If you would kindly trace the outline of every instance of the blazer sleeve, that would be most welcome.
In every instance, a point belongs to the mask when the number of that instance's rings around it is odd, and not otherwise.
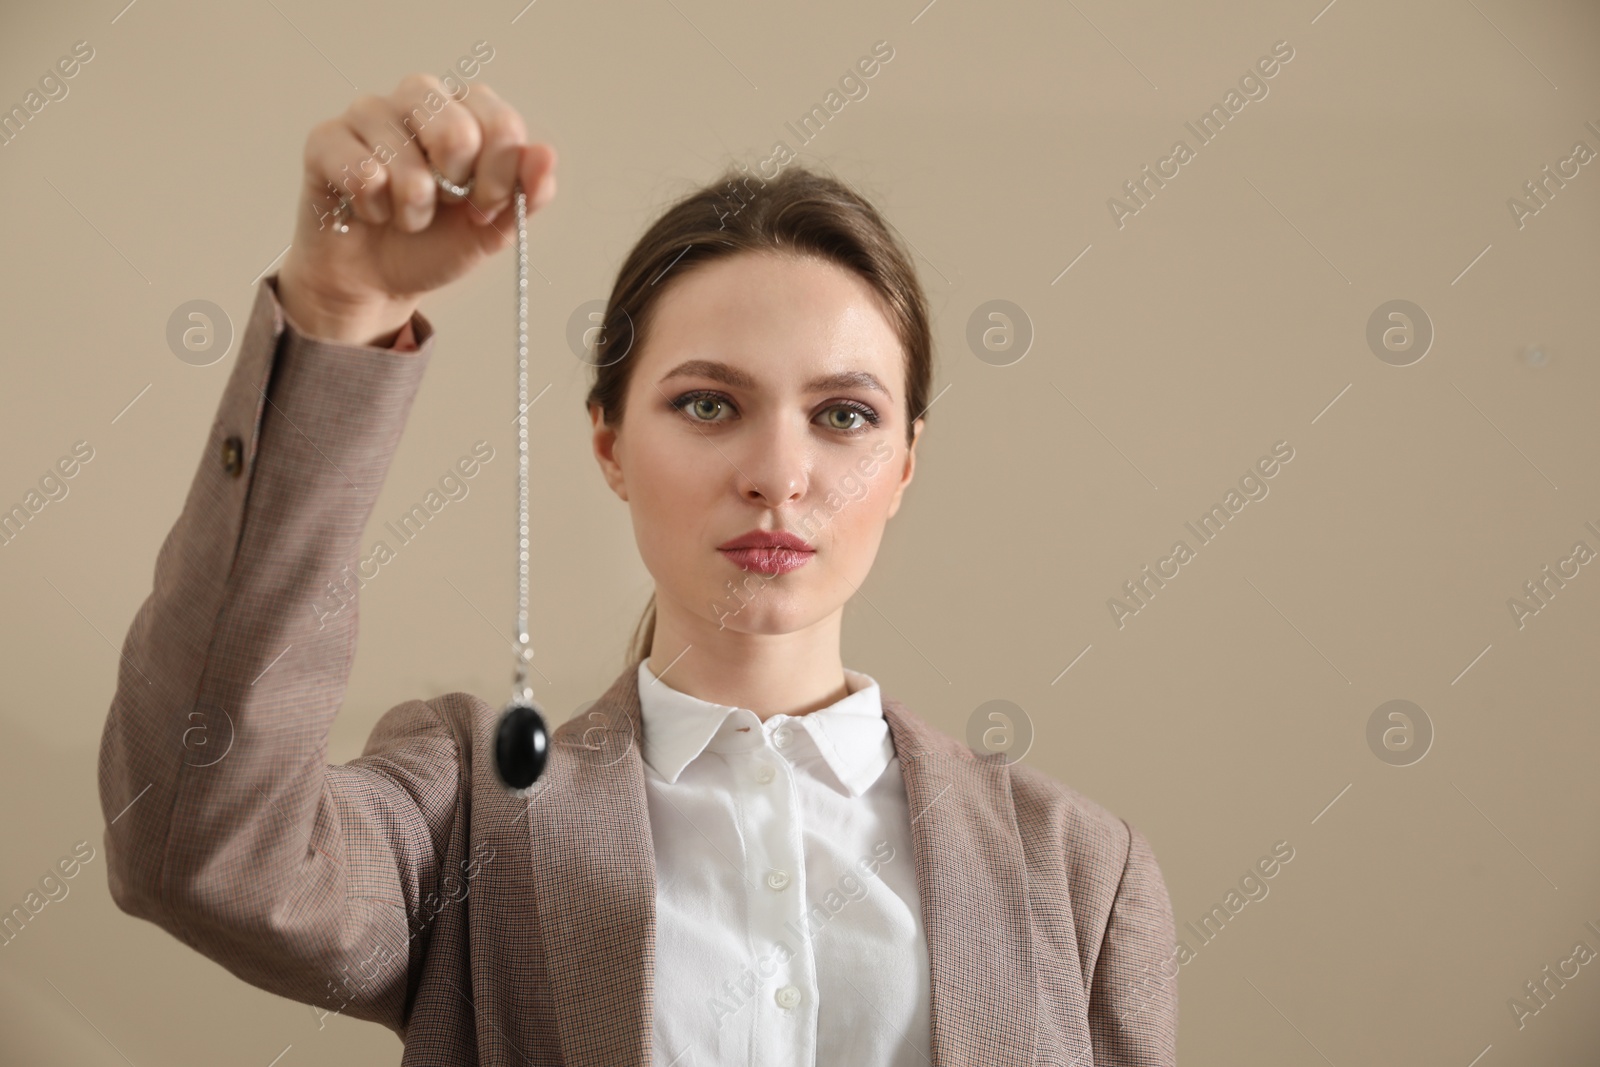
[[[1168,892],[1153,852],[1144,836],[1129,824],[1129,846],[1122,875],[1116,891],[1092,976],[1089,1015],[1094,1064],[1098,1067],[1171,1067],[1176,1064],[1177,998],[1178,963],[1173,915]]]
[[[359,544],[432,350],[432,326],[417,312],[407,327],[419,344],[413,352],[321,340],[303,335],[282,312],[273,275],[263,279],[185,502],[155,561],[152,591],[137,611],[122,646],[116,688],[101,738],[98,776],[110,892],[121,910],[158,925],[246,981],[289,998],[384,1024],[402,1034],[428,937],[412,931],[411,918],[438,884],[440,859],[458,810],[460,754],[453,732],[429,703],[412,700],[390,708],[373,730],[361,756],[344,765],[327,765],[327,736],[346,689],[356,643]]]

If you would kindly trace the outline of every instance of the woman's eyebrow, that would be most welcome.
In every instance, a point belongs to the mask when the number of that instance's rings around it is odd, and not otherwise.
[[[661,382],[677,377],[705,377],[737,388],[754,389],[758,383],[744,371],[723,362],[697,359],[681,363],[662,377]],[[806,388],[810,391],[856,388],[875,390],[892,399],[892,394],[872,373],[864,371],[846,371],[818,377],[807,383]]]
[[[856,388],[874,390],[893,400],[890,391],[871,373],[864,371],[847,371],[824,376],[814,379],[806,385],[808,389],[814,391]]]

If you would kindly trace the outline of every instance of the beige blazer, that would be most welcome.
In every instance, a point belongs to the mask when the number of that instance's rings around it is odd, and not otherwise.
[[[307,339],[286,322],[275,295],[276,275],[263,280],[185,503],[156,560],[152,590],[129,627],[100,751],[99,780],[110,891],[121,909],[161,927],[251,984],[310,1005],[383,1024],[404,1038],[403,1064],[640,1065],[650,1062],[656,885],[642,762],[636,664],[629,664],[590,710],[554,728],[552,758],[531,799],[513,798],[495,780],[491,752],[498,707],[463,691],[400,703],[383,714],[359,758],[329,766],[325,738],[343,700],[357,639],[357,610],[325,612],[329,584],[359,557],[360,541],[432,350],[433,327],[418,313],[411,322],[421,347],[414,354]],[[913,811],[913,855],[930,962],[933,1063],[940,1065],[1167,1065],[1175,1063],[1176,972],[1171,902],[1148,841],[1117,816],[1027,764],[976,754],[886,694],[882,703]]]

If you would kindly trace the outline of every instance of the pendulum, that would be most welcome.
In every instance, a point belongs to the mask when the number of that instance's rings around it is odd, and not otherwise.
[[[512,697],[501,713],[495,739],[495,767],[501,783],[509,790],[525,797],[545,768],[550,743],[545,719],[534,701],[527,669],[532,656],[528,630],[529,574],[528,455],[528,284],[527,197],[519,181],[514,190],[516,229],[518,429],[518,565],[519,593],[516,626],[516,663]]]
[[[519,181],[514,188],[517,255],[516,285],[517,289],[518,469],[518,569],[519,591],[514,648],[516,659],[512,697],[500,712],[495,738],[494,760],[497,777],[507,791],[526,797],[546,766],[550,740],[544,717],[533,698],[527,670],[533,655],[528,632],[529,574],[528,457],[528,388],[527,365],[528,343],[528,293],[527,196]],[[462,200],[469,196],[475,179],[469,178],[464,185],[455,185],[434,168],[433,179],[445,193]],[[352,211],[349,198],[343,198],[334,213],[335,231],[347,234]]]

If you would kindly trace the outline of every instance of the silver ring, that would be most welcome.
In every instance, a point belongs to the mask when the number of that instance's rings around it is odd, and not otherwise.
[[[436,169],[430,168],[435,181],[441,190],[461,199],[467,198],[470,194],[474,184],[474,176],[469,176],[465,184],[457,186]]]

